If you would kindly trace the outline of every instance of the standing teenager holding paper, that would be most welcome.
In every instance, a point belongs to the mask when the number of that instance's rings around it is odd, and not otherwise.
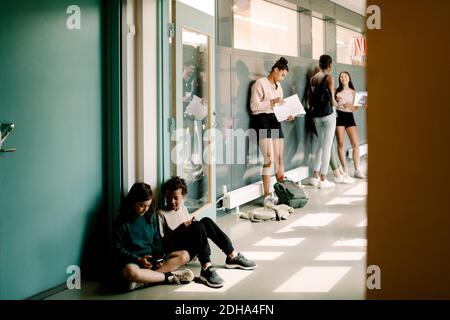
[[[345,152],[345,131],[348,135],[353,149],[354,175],[355,178],[364,179],[365,175],[361,171],[359,166],[360,162],[359,140],[357,128],[353,113],[359,108],[354,106],[355,89],[349,73],[345,71],[340,73],[339,78],[339,86],[336,91],[336,97],[338,101],[337,114],[336,135],[338,143],[338,152],[340,161],[343,166],[344,172],[348,174]]]
[[[264,192],[264,206],[271,206],[275,204],[274,199],[269,195],[271,174],[272,170],[272,162],[274,162],[275,168],[275,176],[278,182],[285,179],[284,170],[284,159],[283,155],[284,149],[284,137],[280,122],[276,118],[272,107],[284,104],[283,95],[283,91],[281,87],[280,82],[284,80],[289,71],[288,61],[282,56],[273,66],[269,75],[266,77],[258,79],[252,86],[250,103],[251,115],[250,127],[256,130],[259,147],[264,157],[264,162],[262,170],[262,176]],[[291,116],[289,120],[294,119]]]

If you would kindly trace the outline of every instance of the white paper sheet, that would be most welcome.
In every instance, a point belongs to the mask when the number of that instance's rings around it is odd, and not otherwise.
[[[368,95],[367,91],[359,91],[361,92],[356,92],[354,101],[353,105],[357,107],[361,107],[364,106],[367,100]]]
[[[299,115],[303,115],[306,114],[306,113],[302,104],[301,103],[299,98],[297,94],[295,94],[289,97],[285,98],[284,99],[285,103],[284,104],[275,106],[273,109],[276,117],[279,122],[287,120],[289,116],[293,116],[295,117]]]
[[[186,107],[185,113],[186,115],[195,117],[196,120],[202,120],[207,116],[208,112],[208,108],[207,104],[202,104],[202,99],[195,95],[194,95],[191,101],[190,102]]]

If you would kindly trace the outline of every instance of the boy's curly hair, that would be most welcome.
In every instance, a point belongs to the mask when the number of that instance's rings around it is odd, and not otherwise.
[[[173,191],[173,192],[181,188],[183,196],[184,195],[186,195],[188,191],[187,186],[185,179],[182,178],[178,176],[174,176],[164,183],[162,187],[162,192],[164,196],[168,190]]]

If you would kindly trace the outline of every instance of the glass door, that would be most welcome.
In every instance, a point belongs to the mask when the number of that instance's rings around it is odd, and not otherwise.
[[[188,193],[185,200],[185,204],[190,213],[196,213],[202,216],[215,217],[215,172],[213,143],[214,137],[212,128],[214,123],[214,52],[214,31],[215,25],[214,16],[184,3],[186,1],[172,1],[172,8],[175,33],[172,45],[173,55],[173,113],[176,129],[172,133],[172,172],[186,180],[188,187]]]

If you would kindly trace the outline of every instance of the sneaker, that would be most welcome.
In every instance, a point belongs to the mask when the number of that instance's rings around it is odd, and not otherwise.
[[[340,175],[342,176],[336,177],[334,179],[335,183],[338,184],[353,184],[354,182],[353,178],[352,180],[348,179],[346,176]]]
[[[177,285],[188,283],[194,280],[194,273],[189,269],[179,269],[181,270],[173,271],[172,270],[172,275],[173,276],[169,277],[169,282],[179,284]]]
[[[277,203],[276,199],[270,196],[266,196],[264,199],[263,204],[263,206],[267,208],[271,208],[277,204]]]
[[[335,183],[332,182],[326,179],[324,180],[322,182],[322,179],[319,183],[319,189],[326,189],[335,187]]]
[[[346,179],[352,182],[353,183],[357,182],[356,181],[355,179],[348,175],[348,173],[344,173],[346,174],[344,175]]]
[[[215,288],[219,288],[223,286],[224,282],[224,281],[218,274],[213,267],[208,267],[207,269],[203,270],[204,269],[201,270],[199,280],[207,284],[209,286]]]
[[[361,179],[365,179],[367,177],[359,170],[355,170],[354,175],[355,178]]]
[[[240,252],[236,257],[232,258],[227,257],[225,263],[225,267],[231,269],[238,268],[246,270],[251,270],[255,269],[256,265],[253,261],[246,259]]]
[[[145,283],[135,282],[131,281],[130,283],[129,281],[129,291],[132,291],[138,288],[140,288],[146,286],[146,284]]]
[[[307,184],[317,188],[319,184],[320,180],[319,178],[312,177],[309,179],[309,183],[307,183]]]

